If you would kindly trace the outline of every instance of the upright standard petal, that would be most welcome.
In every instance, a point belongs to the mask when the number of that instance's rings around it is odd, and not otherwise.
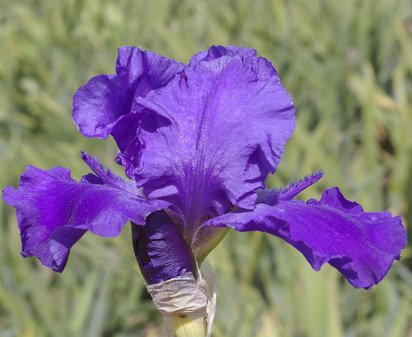
[[[147,195],[172,201],[182,212],[185,222],[185,231],[193,231],[203,216],[212,216],[226,212],[233,203],[241,207],[254,207],[254,190],[263,186],[267,174],[274,171],[280,160],[284,145],[294,131],[294,108],[292,100],[281,84],[275,70],[269,61],[263,58],[226,55],[209,61],[204,61],[188,67],[165,87],[151,92],[144,98],[138,98],[137,103],[159,116],[160,123],[156,128],[152,122],[149,129],[142,125],[138,135],[142,147],[137,168],[135,172],[135,178],[139,185],[143,186]]]
[[[312,199],[306,202],[284,198],[278,194],[271,201],[267,198],[258,200],[265,203],[258,203],[253,212],[239,211],[209,220],[204,226],[231,227],[239,231],[261,231],[275,235],[283,239],[301,252],[309,262],[315,270],[319,270],[323,264],[327,262],[339,270],[352,285],[358,288],[369,288],[382,280],[389,270],[394,260],[400,258],[400,253],[406,244],[406,233],[400,217],[392,217],[390,213],[382,212],[365,212],[358,203],[346,200],[337,187],[325,190],[322,197],[319,201]]]
[[[118,56],[116,64],[116,75],[101,75],[94,77],[86,84],[78,89],[73,98],[73,119],[80,132],[87,137],[107,138],[115,126],[119,118],[131,112],[133,97],[145,96],[150,90],[160,88],[166,84],[179,72],[183,70],[184,65],[149,51],[144,51],[136,47],[124,47],[118,49]],[[136,116],[128,117],[128,123],[123,123],[120,127],[122,132],[131,133],[134,138],[137,126]],[[132,130],[124,130],[125,126]],[[117,141],[124,142],[120,137]]]
[[[135,255],[142,273],[148,284],[155,284],[190,273],[197,274],[197,267],[195,259],[191,250],[180,232],[179,228],[170,218],[165,211],[158,211],[148,216],[146,222],[146,226],[137,226],[132,223],[132,236]]]
[[[123,189],[119,178],[108,172],[103,172],[99,175],[87,175],[79,182],[74,181],[70,176],[70,170],[61,167],[45,170],[29,166],[21,177],[19,186],[16,190],[10,186],[3,191],[3,198],[6,204],[15,207],[22,240],[22,253],[24,257],[37,256],[43,264],[60,273],[65,267],[70,249],[87,230],[105,237],[113,237],[118,235],[123,225],[130,220],[137,224],[143,225],[148,214],[166,206],[164,202],[149,202],[139,197],[131,191],[132,187]]]
[[[232,57],[238,55],[242,57],[247,58],[256,57],[257,53],[255,49],[239,47],[237,46],[223,46],[217,45],[219,46],[211,46],[208,50],[200,52],[192,56],[190,60],[190,64],[196,64],[203,61],[210,61],[223,56],[230,56]]]

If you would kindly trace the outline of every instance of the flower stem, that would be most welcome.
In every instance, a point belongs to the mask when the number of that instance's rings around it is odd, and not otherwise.
[[[168,329],[172,334],[172,336],[179,337],[207,337],[206,330],[205,318],[198,314],[194,313],[189,315],[169,315],[165,316],[165,322]]]

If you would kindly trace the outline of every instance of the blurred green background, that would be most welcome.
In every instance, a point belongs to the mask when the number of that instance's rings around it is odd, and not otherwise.
[[[95,74],[114,72],[116,48],[123,45],[136,45],[185,62],[191,54],[215,44],[232,44],[256,48],[260,54],[270,59],[278,69],[284,85],[293,96],[297,107],[297,129],[287,147],[277,174],[268,180],[269,186],[279,186],[322,167],[326,177],[301,197],[318,197],[323,187],[338,185],[349,198],[361,202],[367,210],[389,210],[395,214],[402,214],[406,226],[412,226],[412,2],[395,0],[332,1],[310,0],[226,0],[192,1],[170,0],[150,1],[62,0],[14,1],[0,0],[0,186],[16,185],[20,174],[29,163],[46,169],[58,165],[71,168],[76,179],[88,171],[78,155],[81,149],[100,156],[105,165],[115,168],[113,161],[116,149],[113,141],[89,140],[79,135],[71,119],[71,98],[77,88]],[[217,271],[219,292],[214,337],[321,337],[366,336],[403,337],[412,336],[412,260],[410,247],[403,252],[402,262],[395,264],[387,278],[371,291],[356,290],[342,280],[337,271],[326,265],[319,274],[311,270],[304,258],[277,238],[259,234],[242,234],[231,232],[208,259]],[[37,260],[20,258],[20,242],[14,211],[0,203],[0,337],[69,336],[144,336],[151,337],[160,336],[161,318],[150,302],[133,256],[128,225],[120,237],[113,240],[87,235],[74,248],[64,274],[56,274],[41,266]]]

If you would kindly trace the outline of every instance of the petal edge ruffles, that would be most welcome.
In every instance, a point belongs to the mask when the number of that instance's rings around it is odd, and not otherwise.
[[[119,234],[123,225],[130,220],[143,226],[146,216],[155,211],[167,207],[166,203],[159,201],[150,202],[141,198],[127,190],[120,188],[118,179],[115,184],[104,184],[101,177],[95,176],[94,183],[90,183],[92,174],[78,183],[71,178],[69,169],[58,167],[47,170],[43,170],[29,165],[22,175],[18,189],[8,186],[3,193],[3,198],[6,204],[15,207],[22,240],[22,253],[24,257],[37,256],[43,264],[59,272],[63,271],[66,264],[71,247],[89,230],[95,234],[106,237],[113,237]],[[110,179],[109,175],[104,179]]]
[[[231,227],[239,231],[262,231],[280,237],[302,253],[315,270],[319,270],[324,263],[328,263],[339,270],[352,285],[358,288],[369,288],[378,283],[388,272],[394,260],[400,258],[400,253],[406,244],[406,233],[400,217],[392,217],[390,213],[384,212],[365,212],[358,203],[347,200],[335,186],[324,191],[322,197],[319,201],[312,199],[306,202],[298,200],[279,200],[274,206],[263,203],[257,204],[253,212],[241,211],[226,214],[220,217],[209,220],[203,226]]]
[[[213,216],[224,213],[233,203],[243,208],[253,207],[255,197],[254,190],[263,186],[267,174],[274,171],[280,160],[284,145],[292,134],[294,129],[294,107],[291,97],[282,86],[274,68],[269,61],[261,57],[236,55],[232,56],[225,55],[209,61],[203,61],[187,67],[166,86],[158,90],[151,91],[145,98],[139,97],[137,101],[142,107],[153,112],[168,123],[164,122],[157,128],[139,130],[138,138],[141,142],[141,152],[134,176],[138,184],[143,187],[147,196],[169,200],[179,207],[188,226],[196,226],[202,216]]]
[[[134,97],[144,96],[151,90],[159,88],[166,84],[179,72],[183,70],[184,65],[178,62],[149,51],[144,51],[137,47],[123,47],[118,49],[118,55],[116,63],[116,75],[99,75],[92,78],[84,85],[78,89],[73,98],[73,119],[79,130],[82,134],[88,137],[95,137],[105,139],[111,134],[117,122],[121,116],[131,113],[132,105]],[[128,135],[136,132],[136,123],[132,123],[131,127],[134,128],[131,132],[127,130]],[[116,139],[117,142],[124,143],[125,139]]]

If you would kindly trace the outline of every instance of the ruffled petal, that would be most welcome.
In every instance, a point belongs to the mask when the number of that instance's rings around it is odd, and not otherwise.
[[[182,71],[185,65],[176,61],[157,54],[150,51],[144,51],[136,47],[123,47],[118,49],[118,57],[116,63],[116,72],[118,76],[126,75],[128,79],[128,83],[130,87],[134,87],[138,96],[144,96],[151,90],[159,88],[165,85],[178,73]]]
[[[145,96],[150,90],[160,88],[166,84],[179,72],[185,67],[182,64],[149,51],[144,51],[136,47],[124,47],[118,49],[118,56],[116,64],[116,75],[101,75],[94,77],[86,84],[78,89],[73,98],[73,119],[79,130],[83,135],[90,137],[107,138],[112,131],[121,116],[131,113],[133,97]],[[136,124],[130,125],[132,136],[135,137],[136,128]],[[116,141],[124,143],[124,141],[120,135]]]
[[[22,240],[22,253],[24,257],[37,256],[43,264],[59,272],[63,271],[67,261],[70,249],[87,230],[105,237],[113,237],[118,235],[123,225],[130,220],[137,224],[144,225],[145,217],[154,211],[164,208],[168,205],[162,201],[150,202],[133,193],[133,186],[126,187],[126,183],[108,171],[103,170],[97,175],[87,175],[79,182],[74,181],[70,176],[70,170],[61,167],[45,170],[29,166],[22,175],[18,189],[8,186],[3,193],[3,198],[6,204],[15,207]],[[92,157],[84,155],[87,160],[97,169],[102,166]]]
[[[132,96],[124,76],[120,77],[113,75],[99,75],[91,79],[83,86],[78,89],[73,98],[73,119],[80,133],[88,137],[95,137],[104,139],[108,137],[117,119],[122,115],[131,111],[129,109],[131,104],[127,96]]]
[[[210,61],[223,56],[230,56],[232,57],[238,55],[247,58],[254,57],[258,54],[255,49],[239,47],[237,46],[223,46],[217,45],[219,46],[211,46],[208,50],[200,52],[192,56],[189,63],[193,65],[203,61]]]
[[[178,227],[164,211],[158,211],[148,216],[146,222],[146,226],[137,226],[132,223],[132,236],[135,255],[142,273],[148,284],[156,284],[185,274],[190,272],[196,275],[197,271],[196,261],[191,250],[180,232]]]
[[[289,200],[302,191],[321,179],[323,175],[323,171],[317,171],[311,175],[307,176],[299,181],[291,183],[282,189],[266,190],[257,190],[256,193],[257,194],[256,203],[266,203],[272,205],[276,204],[280,200]],[[200,226],[194,236],[192,244],[192,249],[196,259],[200,265],[206,257],[219,243],[224,237],[227,234],[228,228],[223,228],[207,226]]]
[[[275,235],[283,239],[301,252],[309,262],[315,270],[319,270],[323,264],[327,262],[339,270],[352,285],[358,288],[369,288],[381,281],[388,272],[394,260],[400,258],[401,250],[406,246],[406,233],[400,217],[392,217],[390,213],[384,212],[365,212],[358,203],[346,200],[338,188],[334,187],[325,190],[322,197],[319,201],[312,199],[306,202],[295,200],[284,200],[280,199],[272,204],[261,203],[257,204],[253,212],[239,211],[209,220],[204,226],[231,227],[239,231],[261,231]]]
[[[204,61],[188,67],[165,87],[151,92],[144,98],[138,98],[137,103],[156,114],[158,119],[154,122],[152,113],[150,127],[141,126],[138,136],[141,144],[138,165],[135,171],[135,178],[139,185],[143,186],[147,196],[170,200],[179,207],[184,217],[186,228],[195,226],[203,216],[213,216],[226,211],[233,204],[243,207],[254,207],[254,190],[263,186],[267,174],[274,171],[280,160],[284,145],[294,131],[294,108],[292,100],[281,84],[275,70],[269,61],[263,58],[226,55],[209,61]]]

